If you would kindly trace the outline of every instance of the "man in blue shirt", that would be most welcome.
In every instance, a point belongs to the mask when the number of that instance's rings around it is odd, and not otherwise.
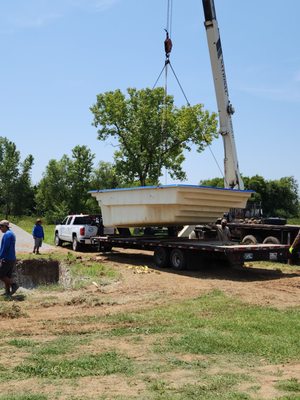
[[[16,262],[16,257],[15,246],[16,238],[14,233],[10,230],[9,225],[9,221],[3,219],[0,223],[0,229],[3,234],[0,250],[0,279],[4,282],[5,286],[5,295],[9,296],[13,294],[18,290],[19,286],[13,282],[12,275]]]
[[[32,234],[34,239],[34,244],[33,253],[40,254],[39,252],[39,248],[42,246],[42,242],[44,238],[44,232],[41,219],[37,219],[36,222],[36,223],[33,228]]]

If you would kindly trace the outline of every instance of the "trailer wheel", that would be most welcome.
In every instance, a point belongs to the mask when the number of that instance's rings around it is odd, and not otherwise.
[[[271,236],[267,237],[266,237],[263,242],[263,244],[280,244],[280,242],[278,238]]]
[[[169,266],[170,258],[169,260],[170,253],[168,249],[161,247],[157,247],[156,249],[155,247],[153,258],[154,256],[154,261],[157,267],[162,268],[168,267]]]
[[[98,252],[103,252],[101,253],[109,252],[111,251],[113,246],[110,244],[105,244],[98,242],[96,248]]]
[[[171,252],[170,258],[171,264],[172,267],[177,270],[182,270],[186,268],[186,255],[182,250],[178,249],[173,249]]]
[[[103,247],[103,252],[110,252],[111,251],[113,246],[109,244],[105,244]]]
[[[240,243],[247,245],[254,245],[258,243],[257,238],[256,240],[255,236],[251,235],[246,235],[242,240],[242,242]]]

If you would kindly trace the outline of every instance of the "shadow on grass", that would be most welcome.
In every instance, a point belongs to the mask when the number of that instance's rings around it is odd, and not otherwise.
[[[148,254],[132,250],[130,253],[121,250],[113,249],[113,252],[101,253],[99,254],[108,261],[115,262],[122,264],[128,264],[136,266],[145,266],[159,271],[163,270],[165,272],[180,275],[192,277],[196,279],[217,279],[233,281],[243,281],[247,282],[256,281],[264,281],[295,277],[299,277],[299,274],[290,272],[283,272],[280,268],[286,265],[278,263],[278,269],[271,269],[260,267],[250,267],[234,268],[229,266],[223,261],[206,261],[202,263],[194,263],[186,270],[177,271],[171,268],[159,268],[154,264],[152,252]]]

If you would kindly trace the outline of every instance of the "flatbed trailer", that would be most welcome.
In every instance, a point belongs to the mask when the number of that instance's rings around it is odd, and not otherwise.
[[[255,244],[259,243],[270,244],[285,244],[287,245],[292,243],[297,235],[300,229],[300,225],[287,225],[289,224],[281,225],[272,224],[256,223],[232,222],[228,224],[232,237],[237,240],[246,244]]]
[[[148,237],[138,236],[120,237],[116,236],[100,236],[91,238],[92,243],[97,247],[99,251],[110,251],[113,247],[118,248],[148,250],[153,251],[154,264],[158,267],[171,267],[177,270],[187,269],[191,264],[200,265],[208,261],[223,261],[232,266],[243,266],[245,261],[264,261],[285,262],[289,259],[288,245],[269,244],[249,245],[236,244],[231,242],[227,244],[223,244],[217,241],[209,241],[194,239],[186,239],[175,237]]]

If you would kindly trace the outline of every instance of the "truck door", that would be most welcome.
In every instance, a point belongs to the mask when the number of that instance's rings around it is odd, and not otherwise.
[[[63,241],[64,240],[68,241],[69,239],[67,233],[67,227],[68,225],[66,224],[70,223],[70,222],[72,218],[70,215],[69,217],[68,217],[62,222],[61,227],[60,237]]]
[[[65,226],[65,232],[66,238],[65,240],[73,242],[72,241],[72,235],[73,221],[74,217],[70,216],[72,217],[69,217]]]
[[[61,223],[59,226],[59,238],[62,240],[66,239],[65,238],[64,232],[65,230],[64,228],[67,222],[68,218],[67,216]]]

